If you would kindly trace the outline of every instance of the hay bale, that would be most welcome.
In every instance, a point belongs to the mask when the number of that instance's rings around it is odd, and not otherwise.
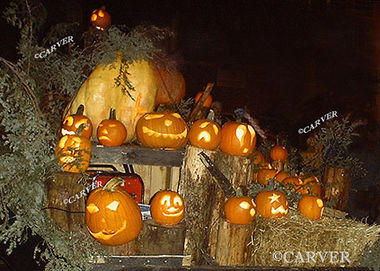
[[[255,219],[254,224],[253,237],[250,243],[252,246],[252,255],[249,265],[260,266],[296,266],[301,267],[334,266],[360,266],[359,262],[365,248],[370,247],[378,240],[380,231],[380,226],[372,226],[353,220],[344,218],[341,212],[337,214],[338,218],[330,215],[337,213],[332,210],[326,210],[330,216],[325,215],[320,221],[312,221],[300,215],[298,211],[291,209],[288,215],[280,219],[266,219],[259,217]]]

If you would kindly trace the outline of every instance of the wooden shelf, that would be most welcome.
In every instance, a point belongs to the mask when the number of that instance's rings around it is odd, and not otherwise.
[[[117,147],[110,147],[99,145],[93,144],[92,149],[92,154],[91,163],[103,163],[126,164],[131,164],[150,165],[157,166],[176,167],[180,167],[182,163],[184,156],[184,148],[177,150],[166,150],[154,149],[146,148],[135,145],[124,145]]]

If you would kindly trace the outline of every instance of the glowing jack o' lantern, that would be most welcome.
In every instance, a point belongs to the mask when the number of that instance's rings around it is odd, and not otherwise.
[[[224,206],[224,209],[227,221],[234,224],[250,224],[253,220],[255,216],[256,212],[255,209],[256,205],[252,198],[245,196],[240,197],[236,196],[238,197],[232,197],[228,199]]]
[[[282,192],[278,191],[262,191],[256,196],[255,200],[257,207],[256,209],[261,216],[267,218],[280,218],[284,216],[288,213],[288,202],[285,195]]]
[[[127,136],[127,131],[125,127],[121,121],[117,120],[116,119],[115,114],[115,110],[111,108],[110,111],[110,115],[109,119],[102,120],[97,129],[97,136],[98,140],[102,145],[107,146],[120,146],[124,141]]]
[[[316,196],[304,195],[299,202],[298,207],[300,213],[304,216],[313,220],[319,220],[321,217],[323,213],[324,209],[324,204],[321,198],[320,198]]]
[[[150,209],[152,217],[156,223],[164,225],[174,225],[179,223],[183,219],[185,210],[184,201],[181,195],[176,192],[172,191],[164,190],[166,191],[161,191],[157,193],[154,197],[151,202],[151,209]]]
[[[74,135],[82,124],[85,125],[82,131],[81,136],[86,136],[84,137],[90,138],[92,134],[93,128],[93,126],[91,120],[87,117],[83,115],[84,110],[84,106],[81,104],[78,108],[76,113],[68,116],[65,118],[62,124],[61,131],[62,136],[67,135]]]
[[[91,157],[91,151],[92,149],[90,140],[86,137],[77,135],[65,135],[60,139],[56,148],[56,155],[65,172],[81,173],[87,170]]]
[[[136,128],[136,134],[139,141],[143,146],[147,147],[154,148],[177,149],[184,146],[187,142],[188,138],[188,128],[186,123],[178,113],[166,112],[159,112],[155,113],[148,113],[141,117],[137,123]]]
[[[104,7],[102,7],[102,8],[94,10],[92,13],[91,17],[91,21],[94,27],[95,26],[98,30],[102,30],[103,31],[111,25],[111,18],[110,14],[107,11],[106,12]]]
[[[124,180],[116,177],[108,181],[104,187],[98,188],[91,193],[87,200],[85,217],[88,230],[91,235],[101,243],[105,245],[115,246],[124,244],[136,238],[142,229],[142,218],[140,209],[136,202],[125,190],[120,187]]]
[[[201,119],[194,122],[190,129],[189,134],[189,140],[192,145],[198,147],[209,150],[215,150],[218,146],[221,140],[222,134],[220,125],[216,122],[205,119]]]
[[[219,147],[222,152],[233,155],[246,157],[250,155],[254,149],[256,144],[256,134],[252,126],[248,124],[235,122],[226,122],[222,128],[222,137],[221,142]]]

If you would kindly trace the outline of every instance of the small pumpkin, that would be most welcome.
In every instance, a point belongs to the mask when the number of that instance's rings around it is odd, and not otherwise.
[[[145,114],[137,123],[136,130],[136,134],[139,141],[143,146],[151,148],[155,148],[176,149],[183,147],[187,143],[188,137],[188,128],[186,123],[178,113],[166,112],[154,112]]]
[[[178,104],[185,95],[186,91],[186,87],[184,78],[181,72],[177,70],[168,71],[165,69],[155,66],[155,70],[158,80],[158,84],[157,95],[155,105],[163,104],[167,105]]]
[[[107,11],[106,12],[104,7],[102,7],[102,8],[94,10],[91,15],[91,21],[92,25],[98,29],[103,31],[108,28],[111,24],[111,18],[110,14]]]
[[[211,106],[213,100],[211,95],[209,95],[206,99],[204,103],[203,102],[203,107],[206,107],[207,108]],[[198,92],[195,97],[195,103],[199,103],[198,102],[201,98],[202,97],[204,92]]]
[[[287,188],[289,191],[293,191],[295,192],[299,190],[300,186],[301,184],[302,186],[302,180],[300,178],[296,177],[293,177],[289,176],[291,177],[285,178],[282,182],[282,184],[287,186]]]
[[[255,209],[256,205],[252,198],[251,198],[247,196],[236,196],[228,199],[224,206],[224,209],[227,221],[234,224],[250,224],[253,220],[255,216],[256,212]]]
[[[153,198],[150,205],[151,206],[150,210],[153,219],[156,223],[164,225],[175,225],[179,223],[183,219],[185,210],[184,201],[181,195],[174,191],[165,190],[157,193]]]
[[[83,115],[84,110],[84,106],[81,104],[78,108],[76,113],[68,116],[64,119],[61,128],[61,132],[62,136],[67,135],[71,135],[76,134],[77,130],[83,123],[85,126],[82,131],[81,135],[90,138],[92,134],[93,128],[92,122],[91,121],[88,117]]]
[[[313,220],[319,220],[322,216],[324,209],[324,204],[321,198],[316,196],[304,195],[299,202],[298,207],[300,213],[304,216]]]
[[[142,218],[140,209],[136,202],[125,190],[119,186],[125,181],[118,177],[116,177],[109,180],[104,187],[98,188],[91,193],[87,200],[85,218],[87,227],[90,234],[103,245],[115,246],[124,244],[136,238],[142,229]]]
[[[190,129],[189,134],[189,140],[191,145],[205,149],[210,150],[215,150],[219,145],[221,140],[222,134],[220,125],[216,122],[205,119],[201,119],[194,122]]]
[[[261,184],[267,185],[270,179],[274,179],[278,172],[274,169],[260,169],[258,172],[257,178],[257,182]]]
[[[291,177],[291,175],[289,173],[282,171],[280,172],[275,176],[275,180],[280,183],[281,183],[287,178]]]
[[[286,198],[285,194],[279,191],[269,191],[265,190],[258,193],[255,199],[256,207],[257,212],[264,218],[280,218],[284,216],[288,213],[288,202]]]
[[[222,152],[233,155],[238,156],[246,157],[250,155],[253,151],[255,147],[256,143],[256,134],[252,126],[248,124],[244,123],[234,122],[230,121],[225,123],[222,128],[222,137],[221,142],[219,147]]]
[[[111,108],[110,110],[110,114],[109,119],[102,120],[98,126],[97,131],[97,138],[100,144],[104,145],[105,146],[120,146],[124,141],[127,136],[127,131],[123,123],[118,120],[116,120],[115,113],[115,109]]]
[[[91,157],[91,153],[92,149],[90,140],[87,137],[74,134],[75,135],[65,135],[60,139],[56,148],[56,155],[62,167],[65,172],[80,173],[85,172],[89,165]]]
[[[255,182],[258,182],[258,172],[259,174],[260,170],[265,169],[272,169],[272,167],[270,163],[266,162],[263,163],[258,164],[254,164],[253,167],[254,171],[253,175],[253,179],[251,179]]]
[[[266,161],[264,156],[260,151],[256,150],[254,150],[248,158],[250,158],[252,160],[253,164],[258,164],[265,163]]]
[[[278,145],[274,147],[273,147],[270,152],[270,157],[271,157],[273,161],[285,161],[288,157],[288,153],[285,147]]]
[[[313,176],[312,176],[303,180],[298,190],[296,191],[304,195],[307,194],[312,194],[316,196],[321,196],[321,186],[319,181],[317,177]]]

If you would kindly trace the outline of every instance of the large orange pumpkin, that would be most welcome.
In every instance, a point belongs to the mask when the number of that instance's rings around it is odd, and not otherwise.
[[[159,224],[166,225],[174,225],[179,223],[183,219],[185,210],[184,201],[181,195],[176,192],[172,191],[165,190],[157,193],[153,198],[150,205],[151,207],[150,209],[153,220]]]
[[[82,124],[86,125],[85,126],[82,131],[81,136],[86,136],[84,137],[90,138],[92,134],[93,128],[92,122],[91,121],[88,117],[83,115],[84,107],[85,106],[81,105],[78,108],[76,113],[72,115],[67,116],[63,121],[61,129],[61,132],[62,136],[67,135],[71,135],[76,134],[77,131]]]
[[[251,154],[255,147],[256,143],[256,134],[252,126],[248,124],[235,122],[230,121],[225,123],[222,128],[222,139],[219,147],[222,152],[233,155],[246,157]]]
[[[256,212],[255,209],[256,205],[252,198],[251,198],[247,196],[241,196],[243,197],[235,196],[237,197],[232,197],[228,199],[224,206],[224,209],[227,221],[234,224],[250,224],[253,220],[255,216]]]
[[[127,135],[127,131],[122,122],[116,120],[115,114],[115,110],[111,108],[110,112],[110,116],[109,119],[102,120],[97,129],[97,136],[99,143],[105,146],[120,146],[124,141]]]
[[[194,122],[190,129],[189,134],[189,140],[192,145],[198,147],[209,150],[215,150],[219,145],[221,141],[222,135],[221,129],[220,125],[216,122],[205,119],[201,119]]]
[[[85,108],[84,113],[92,122],[96,128],[101,121],[108,118],[110,109],[113,108],[116,110],[116,118],[123,123],[127,130],[127,136],[124,142],[131,142],[135,137],[135,130],[136,124],[140,117],[146,113],[151,112],[154,108],[157,90],[157,78],[151,65],[147,61],[134,62],[126,69],[121,62],[121,56],[118,56],[116,61],[108,65],[99,64],[83,84],[74,98],[65,110],[64,116],[73,114],[79,105],[83,104]],[[123,80],[120,85],[115,85],[115,79],[120,75],[120,71],[122,71],[121,77],[126,76],[134,89],[133,91]],[[95,128],[92,135],[93,140],[97,139]],[[129,89],[132,98],[124,91]]]
[[[273,147],[270,152],[270,157],[271,157],[273,161],[285,161],[288,157],[288,153],[285,147],[277,145],[278,146]]]
[[[85,217],[88,230],[91,235],[101,243],[105,245],[115,246],[124,244],[136,238],[142,229],[142,218],[140,209],[135,200],[123,189],[119,186],[125,181],[122,179],[117,177],[108,181],[104,187],[98,188],[91,193],[87,200]]]
[[[299,202],[298,207],[299,210],[302,215],[313,220],[319,220],[323,214],[324,206],[322,199],[316,196],[304,195]]]
[[[155,113],[148,113],[143,116],[138,122],[136,128],[136,134],[139,141],[143,146],[147,147],[154,148],[177,149],[183,147],[187,142],[188,128],[186,123],[178,113],[166,112],[157,112]]]
[[[90,140],[86,137],[77,135],[65,135],[60,139],[56,148],[56,155],[65,172],[80,173],[85,172],[89,165],[91,157],[91,153],[92,149]]]
[[[156,67],[155,68],[156,75],[158,79],[158,88],[157,95],[155,103],[156,105],[163,104],[170,105],[179,103],[184,96],[185,96],[186,90],[184,77],[180,71],[176,70],[167,71],[167,70]]]
[[[111,25],[111,18],[110,14],[106,11],[105,10],[103,6],[102,8],[94,10],[92,13],[91,18],[91,23],[98,29],[103,31]]]
[[[280,218],[284,216],[288,213],[288,202],[285,195],[279,191],[262,191],[256,196],[255,201],[256,205],[256,209],[261,216],[265,218]]]

